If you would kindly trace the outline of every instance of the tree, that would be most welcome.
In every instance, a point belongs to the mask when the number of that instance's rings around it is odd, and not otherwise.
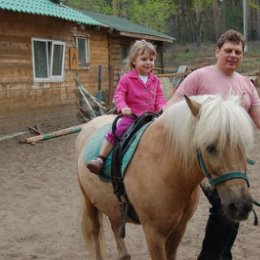
[[[260,21],[260,0],[251,0],[250,2],[249,0],[250,13],[249,18],[250,16],[249,25],[249,36],[251,40],[260,40],[260,25],[259,27]]]
[[[193,29],[194,33],[195,31],[195,36],[196,42],[198,47],[200,47],[201,42],[202,38],[202,32],[203,24],[205,20],[204,18],[206,11],[210,8],[212,4],[212,0],[194,0],[193,2],[192,0],[191,12],[191,16],[189,16],[189,18],[191,17],[193,18],[193,22],[189,19],[190,24]]]
[[[173,0],[176,7],[176,15],[177,15],[176,19],[178,23],[177,34],[181,36],[179,39],[182,41],[187,41],[196,42],[199,47],[202,40],[202,31],[205,20],[205,16],[210,9],[211,11],[211,7],[213,0],[196,0],[192,1],[188,0]]]
[[[168,24],[168,20],[170,16],[175,10],[174,6],[170,0],[163,0],[165,1],[157,0],[148,0],[144,1],[140,0],[133,0],[128,4],[127,15],[128,19],[134,22],[161,32],[169,32]]]
[[[167,33],[173,36],[180,42],[193,42],[200,46],[201,42],[207,40],[211,40],[215,42],[218,37],[226,30],[232,28],[243,32],[242,0],[153,0],[66,0],[62,0],[63,3],[77,8],[126,18],[131,21],[144,26],[158,31]],[[256,40],[260,40],[260,0],[248,0],[249,6],[250,17],[248,30],[250,39]]]

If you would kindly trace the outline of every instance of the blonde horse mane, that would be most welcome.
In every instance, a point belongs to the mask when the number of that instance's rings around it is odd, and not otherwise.
[[[194,117],[190,111],[187,103],[183,100],[170,106],[161,117],[168,132],[170,140],[169,145],[173,146],[181,157],[184,169],[189,170],[189,163],[193,160],[196,155],[196,150],[203,146],[213,144],[217,145],[218,151],[222,152],[224,148],[227,149],[227,144],[231,154],[238,148],[246,157],[253,144],[253,126],[252,121],[248,114],[240,104],[241,102],[241,97],[231,95],[225,100],[219,96],[215,95],[206,95],[202,96],[189,97],[202,105],[198,117]]]

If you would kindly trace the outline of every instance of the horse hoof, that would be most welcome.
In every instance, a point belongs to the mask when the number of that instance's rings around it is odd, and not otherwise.
[[[131,258],[131,256],[127,254],[128,255],[123,255],[119,256],[117,260],[130,260]]]

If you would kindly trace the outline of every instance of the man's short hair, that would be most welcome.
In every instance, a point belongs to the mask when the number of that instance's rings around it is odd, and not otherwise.
[[[242,48],[244,51],[245,44],[245,40],[243,35],[239,32],[232,29],[227,31],[221,35],[217,42],[217,46],[220,50],[224,44],[224,43],[228,41],[237,43],[237,44],[241,43],[242,44]]]

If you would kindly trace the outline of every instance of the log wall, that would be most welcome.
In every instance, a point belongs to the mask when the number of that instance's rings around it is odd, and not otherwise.
[[[9,132],[14,129],[17,130],[37,121],[45,111],[51,111],[50,115],[55,120],[63,116],[61,111],[65,114],[77,113],[78,95],[75,78],[79,75],[82,83],[93,94],[97,93],[98,83],[98,65],[102,65],[103,70],[102,85],[102,90],[108,89],[108,46],[107,33],[101,28],[87,26],[81,27],[74,23],[50,17],[16,13],[0,10],[0,105],[0,134],[4,132]],[[64,82],[33,82],[32,50],[31,41],[33,37],[39,38],[65,41],[65,46]],[[90,67],[76,70],[71,70],[69,64],[69,47],[76,47],[76,35],[83,36],[88,34],[90,41]],[[12,124],[12,129],[6,129]]]

